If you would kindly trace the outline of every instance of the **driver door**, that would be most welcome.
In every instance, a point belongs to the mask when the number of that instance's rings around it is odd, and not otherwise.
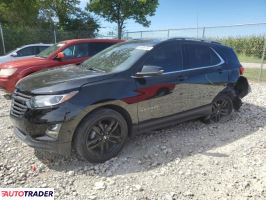
[[[181,72],[182,68],[182,53],[181,46],[175,41],[171,41],[157,46],[152,50],[144,61],[143,66],[155,66],[159,67],[164,71],[161,75],[155,76],[151,76],[140,78],[136,78],[137,91],[142,95],[143,100],[138,103],[138,110],[139,122],[168,116],[184,111],[186,108],[187,99],[185,97],[184,92],[180,84],[183,80]]]
[[[65,56],[63,60],[61,61],[63,65],[70,64],[80,64],[89,57],[88,44],[89,43],[83,43],[79,44],[76,44],[68,47],[63,50],[64,56]]]

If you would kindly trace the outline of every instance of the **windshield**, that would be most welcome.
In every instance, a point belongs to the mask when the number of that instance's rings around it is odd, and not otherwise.
[[[83,63],[81,67],[84,67],[89,70],[98,70],[106,72],[122,71],[127,69],[131,67],[136,61],[148,51],[152,49],[152,47],[150,46],[143,46],[145,45],[143,41],[129,41],[131,42],[121,43],[112,46],[97,54]]]
[[[58,43],[56,44],[55,44],[49,47],[42,51],[37,55],[35,56],[40,57],[46,58],[48,57],[54,52],[61,47],[65,45],[65,43]]]

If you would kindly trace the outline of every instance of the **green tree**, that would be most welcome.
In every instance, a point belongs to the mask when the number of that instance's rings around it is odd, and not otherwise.
[[[97,22],[88,12],[84,11],[79,8],[80,1],[78,0],[39,0],[41,5],[40,9],[40,13],[39,17],[45,26],[56,26],[58,29],[63,30],[73,30],[80,31],[78,30],[86,31],[90,32],[89,35],[93,35],[95,31],[97,31],[99,27],[98,23]]]
[[[17,47],[25,44],[41,42],[50,43],[53,41],[54,37],[53,29],[57,29],[57,40],[63,40],[77,38],[94,37],[99,27],[98,22],[86,11],[80,9],[80,0],[0,0],[0,22],[3,26],[3,31],[5,40],[6,52]],[[0,54],[4,53],[0,44]]]
[[[125,27],[125,21],[129,19],[133,19],[136,22],[144,26],[144,27],[148,27],[150,25],[150,21],[146,18],[149,16],[153,16],[155,13],[156,9],[158,6],[158,0],[91,0],[87,5],[87,10],[91,11],[100,16],[106,19],[107,21],[117,23],[118,38],[122,38],[122,32]]]
[[[4,24],[20,25],[24,26],[25,25],[30,25],[28,26],[36,25],[36,20],[38,16],[39,12],[39,5],[38,1],[34,0],[1,0],[0,3],[0,22]]]

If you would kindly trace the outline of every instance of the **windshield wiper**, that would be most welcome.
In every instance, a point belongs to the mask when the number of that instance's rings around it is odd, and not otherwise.
[[[86,69],[93,71],[104,72],[105,74],[106,71],[96,68],[92,67],[90,67]]]
[[[86,68],[84,69],[98,72],[102,72],[106,73],[106,71],[104,71],[104,70],[92,67],[88,67],[87,65],[83,64],[82,64],[79,66]]]

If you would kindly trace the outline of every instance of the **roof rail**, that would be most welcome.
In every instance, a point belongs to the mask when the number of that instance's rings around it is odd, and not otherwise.
[[[183,37],[179,37],[181,38],[177,37],[175,38],[171,38],[168,40],[180,40],[195,41],[204,42],[218,44],[222,44],[220,42],[208,40],[201,38],[197,39],[199,38],[195,38]]]

